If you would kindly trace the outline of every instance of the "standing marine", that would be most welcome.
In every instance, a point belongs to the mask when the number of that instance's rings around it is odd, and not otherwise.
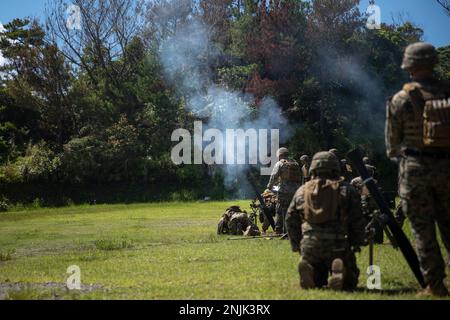
[[[364,183],[364,179],[360,176],[353,179],[350,184],[352,185],[359,194],[361,198],[361,205],[362,213],[364,217],[369,228],[366,227],[367,235],[372,236],[375,243],[382,244],[384,239],[383,229],[383,225],[375,217],[380,216],[379,209],[375,201]],[[374,174],[373,166],[366,164],[365,166],[368,173],[374,180],[375,184],[377,184],[377,179],[375,179]]]
[[[294,194],[301,184],[301,171],[300,166],[296,161],[289,158],[289,152],[287,148],[280,148],[277,153],[277,156],[279,160],[276,164],[274,168],[267,187],[268,190],[272,190],[276,185],[278,188],[278,198],[275,223],[275,232],[278,234],[282,234],[286,233],[285,220],[286,212]]]
[[[360,209],[360,198],[358,192],[340,176],[340,163],[337,157],[329,152],[320,152],[314,156],[310,169],[311,180],[299,188],[295,194],[287,213],[286,224],[293,252],[299,252],[302,258],[299,264],[300,286],[305,289],[320,288],[326,286],[336,290],[354,290],[358,283],[359,272],[356,261],[355,253],[365,242],[365,220]]]
[[[419,294],[423,295],[448,296],[449,293],[443,282],[445,275],[445,263],[441,253],[436,233],[436,223],[440,231],[442,240],[447,252],[450,252],[450,95],[450,85],[438,80],[434,74],[434,68],[438,62],[438,54],[435,48],[430,44],[419,42],[406,47],[402,68],[408,71],[412,81],[404,85],[403,89],[390,99],[387,106],[386,137],[387,156],[399,163],[399,191],[402,202],[403,211],[409,219],[415,238],[421,269],[428,287]]]
[[[309,181],[310,179],[309,168],[310,170],[311,161],[308,155],[303,155],[300,159],[300,160],[302,167],[302,185]]]
[[[342,159],[341,161],[340,159],[341,176],[344,177],[347,182],[351,182],[352,178],[352,175],[351,168],[347,163],[346,159]],[[329,152],[336,156],[339,160],[340,154],[340,153],[338,149],[334,148],[332,149],[330,149]]]

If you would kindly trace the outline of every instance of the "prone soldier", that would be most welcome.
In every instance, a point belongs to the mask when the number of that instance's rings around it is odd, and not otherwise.
[[[258,228],[249,217],[246,211],[242,211],[239,206],[232,206],[226,210],[219,222],[218,227],[217,233],[220,235],[225,234],[237,235],[252,236],[259,236],[260,232]]]

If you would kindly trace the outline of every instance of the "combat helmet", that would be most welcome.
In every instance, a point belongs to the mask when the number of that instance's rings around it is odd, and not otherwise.
[[[339,153],[338,149],[334,148],[333,149],[329,149],[331,150],[327,151],[333,154],[337,157]]]
[[[280,148],[277,152],[277,154],[276,154],[279,159],[281,156],[285,156],[285,157],[289,155],[289,151],[288,149],[283,147],[284,148]]]
[[[438,63],[438,53],[434,46],[430,44],[422,42],[418,42],[410,45],[406,48],[401,69],[409,69],[413,67],[422,66],[430,66],[432,67]]]
[[[338,158],[333,153],[329,152],[320,152],[313,156],[310,168],[310,174],[314,175],[318,175],[320,173],[325,173],[338,176],[340,173],[340,164]]]
[[[303,155],[302,157],[301,155],[300,161],[303,162],[309,162],[309,156],[307,155]]]

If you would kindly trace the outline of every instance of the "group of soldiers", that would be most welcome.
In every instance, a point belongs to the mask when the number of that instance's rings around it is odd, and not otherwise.
[[[410,73],[412,81],[387,102],[386,143],[388,157],[399,164],[399,194],[402,202],[399,210],[409,219],[414,236],[421,269],[426,285],[419,295],[448,296],[449,292],[444,284],[445,266],[436,235],[436,223],[439,228],[444,246],[450,253],[450,87],[435,78],[433,70],[438,62],[437,50],[431,45],[422,42],[410,45],[406,49],[402,68]],[[272,192],[276,187],[275,232],[279,234],[287,233],[293,251],[300,253],[301,259],[298,267],[301,287],[306,289],[327,287],[338,290],[354,290],[358,283],[359,271],[357,267],[355,253],[363,246],[367,245],[367,211],[376,210],[370,200],[370,195],[361,177],[353,177],[354,173],[350,165],[340,158],[337,149],[317,153],[312,159],[305,155],[300,158],[301,165],[289,157],[289,151],[282,147],[277,154],[279,161],[275,166],[267,187],[266,193]],[[373,179],[379,179],[375,168],[366,157],[364,162]]]

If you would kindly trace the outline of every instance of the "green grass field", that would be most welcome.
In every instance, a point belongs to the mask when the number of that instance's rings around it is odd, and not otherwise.
[[[224,209],[233,203],[210,202],[206,203],[178,203],[82,206],[57,209],[41,209],[0,214],[0,299],[415,299],[415,292],[419,287],[399,252],[388,245],[376,246],[375,261],[381,267],[383,292],[372,292],[364,289],[367,278],[365,274],[368,263],[368,251],[366,247],[357,257],[361,272],[359,290],[354,293],[337,293],[326,290],[306,291],[299,289],[297,267],[299,256],[291,252],[289,242],[279,240],[255,239],[244,241],[228,241],[226,236],[216,236],[216,225]],[[66,270],[71,264],[81,267],[81,281],[83,286],[81,291],[68,291],[65,287],[67,276]],[[247,209],[249,201],[240,201],[239,205]]]

